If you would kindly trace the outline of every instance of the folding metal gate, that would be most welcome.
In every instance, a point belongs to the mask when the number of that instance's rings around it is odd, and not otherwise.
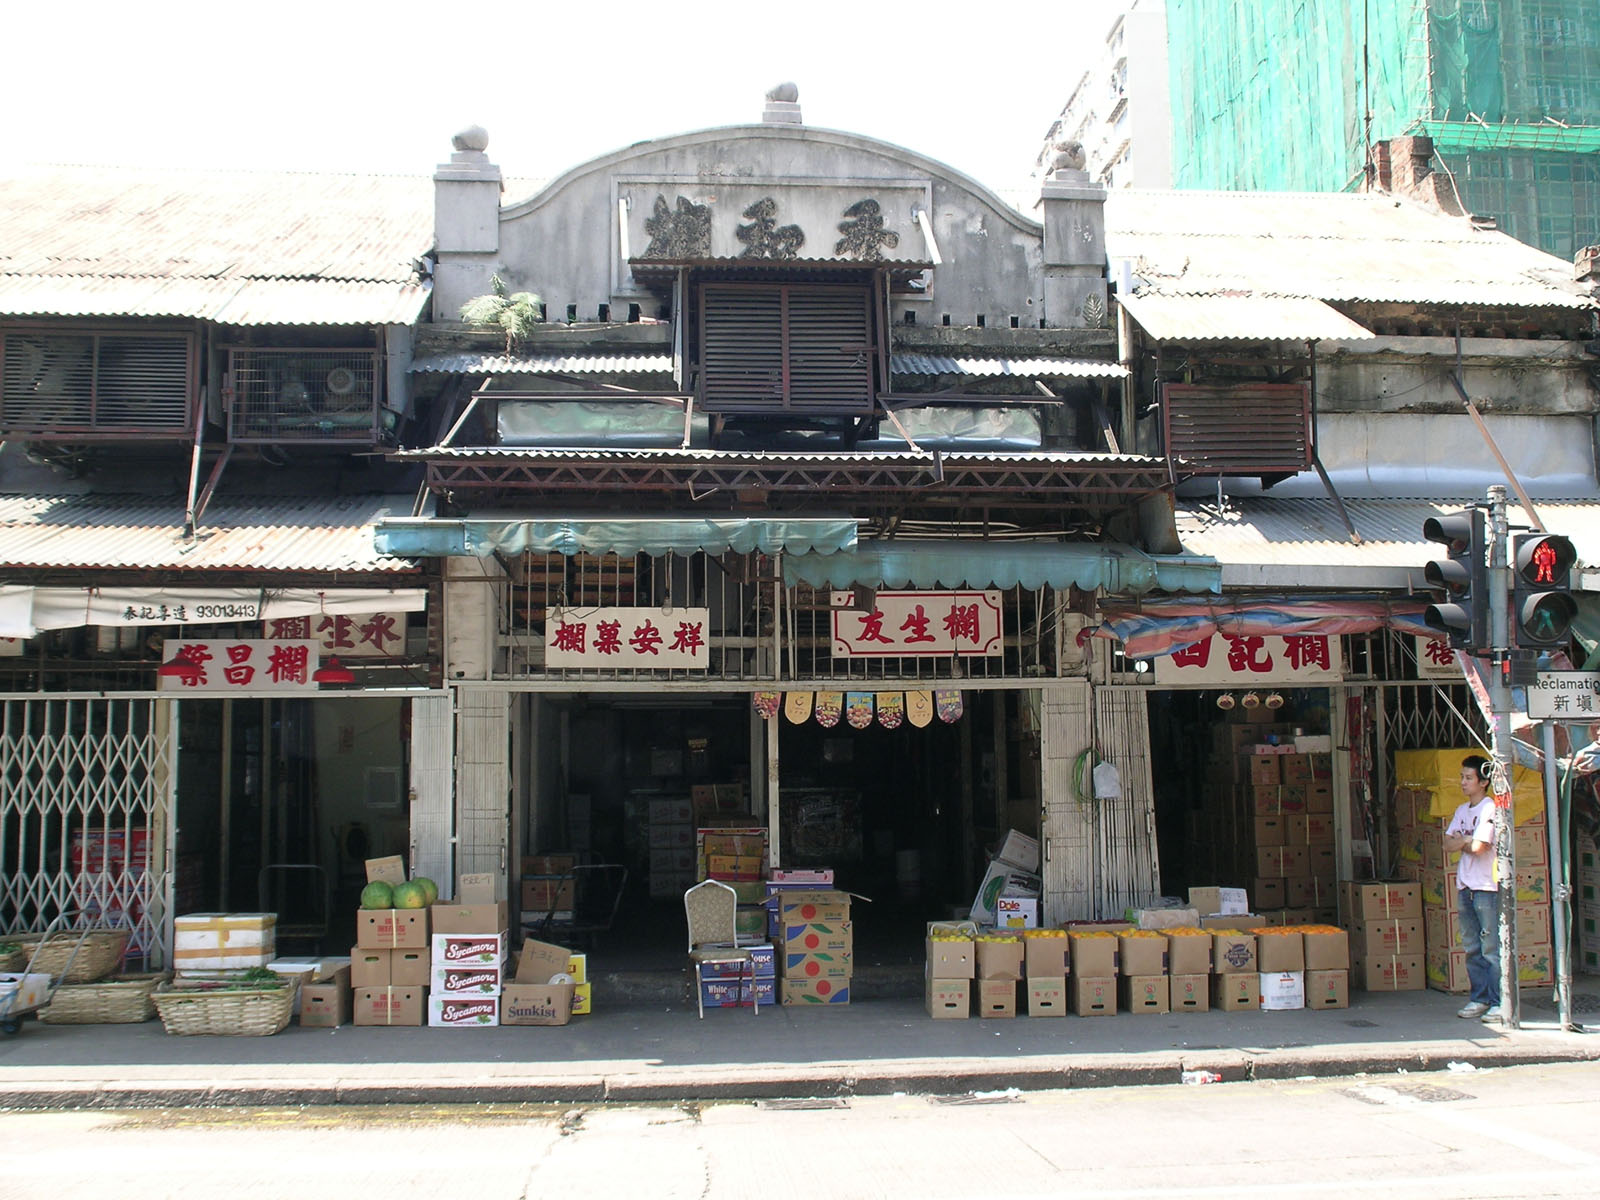
[[[63,912],[70,921],[131,926],[130,953],[158,966],[164,963],[172,880],[169,848],[175,781],[176,731],[170,701],[151,698],[21,698],[0,700],[0,932],[42,929]]]

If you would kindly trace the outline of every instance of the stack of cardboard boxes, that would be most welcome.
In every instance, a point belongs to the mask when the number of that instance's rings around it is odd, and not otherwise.
[[[1114,1015],[1117,1010],[1118,931],[1125,927],[1125,923],[1113,923],[1109,927],[1095,928],[1069,927],[1070,958],[1072,969],[1068,983],[1068,1009],[1079,1016]]]
[[[508,930],[507,902],[497,897],[493,874],[463,874],[460,879],[455,903],[436,903],[431,910],[430,994],[427,1001],[429,1026],[456,1028],[481,1028],[500,1025],[500,1002],[505,980]]]
[[[351,950],[352,1020],[357,1026],[420,1026],[425,1022],[429,961],[430,913],[428,908],[359,910],[356,915],[356,946]],[[404,859],[397,856],[366,861],[366,874],[369,882],[404,883],[406,876]]]
[[[979,1017],[1013,1019],[1017,1013],[1017,991],[1023,976],[1025,956],[1024,941],[1017,932],[984,929],[975,938],[976,1006]]]
[[[1342,884],[1340,911],[1350,935],[1354,986],[1367,991],[1421,990],[1425,985],[1422,893],[1420,884],[1404,880],[1390,881],[1352,881]]]
[[[668,798],[652,798],[648,801],[647,834],[649,861],[649,893],[652,898],[667,899],[680,895],[695,882],[695,826],[692,800],[687,796]]]
[[[1042,880],[1039,875],[1040,849],[1038,841],[1011,829],[993,852],[969,914],[970,919],[980,925],[997,925],[1001,923],[1001,900],[1031,901],[1031,904],[1011,904],[1008,915],[1024,914],[1036,926],[1039,922],[1038,904],[1042,891]],[[1018,927],[1028,927],[1017,922]]]
[[[741,937],[756,938],[769,923],[769,911],[762,906],[766,896],[765,882],[768,871],[768,829],[764,826],[739,825],[706,827],[696,829],[694,841],[695,881],[711,879],[726,883],[737,893],[736,927]]]
[[[540,917],[553,912],[558,919],[570,919],[575,897],[575,883],[570,874],[578,860],[574,854],[540,854],[524,856],[521,860],[521,912],[525,918]]]
[[[848,1005],[853,968],[853,930],[850,893],[829,889],[784,891],[772,899],[778,913],[778,931],[775,942],[781,976],[779,994],[783,1005]]]
[[[969,922],[932,922],[926,927],[925,1002],[928,1013],[933,1019],[963,1019],[970,1016],[973,982],[976,976],[976,927]]]

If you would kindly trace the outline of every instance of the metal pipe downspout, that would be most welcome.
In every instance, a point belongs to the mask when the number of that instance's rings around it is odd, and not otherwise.
[[[1546,811],[1546,825],[1550,870],[1553,965],[1555,977],[1559,1024],[1563,1031],[1572,1029],[1571,992],[1571,971],[1569,939],[1570,924],[1568,918],[1570,891],[1567,879],[1564,809],[1557,777],[1553,720],[1543,720],[1540,729]]]

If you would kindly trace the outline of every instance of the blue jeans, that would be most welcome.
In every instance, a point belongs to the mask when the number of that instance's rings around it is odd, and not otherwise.
[[[1500,989],[1499,894],[1497,890],[1479,891],[1464,888],[1458,890],[1458,908],[1461,940],[1466,952],[1466,967],[1470,988],[1470,1001],[1496,1005],[1500,1003]]]

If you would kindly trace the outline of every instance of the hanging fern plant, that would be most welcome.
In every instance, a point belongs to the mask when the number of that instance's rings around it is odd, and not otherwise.
[[[463,320],[471,325],[482,328],[498,328],[504,333],[506,354],[511,354],[532,335],[534,327],[540,323],[540,298],[529,292],[508,293],[505,283],[497,273],[491,279],[492,293],[471,299],[462,306],[460,313]]]

